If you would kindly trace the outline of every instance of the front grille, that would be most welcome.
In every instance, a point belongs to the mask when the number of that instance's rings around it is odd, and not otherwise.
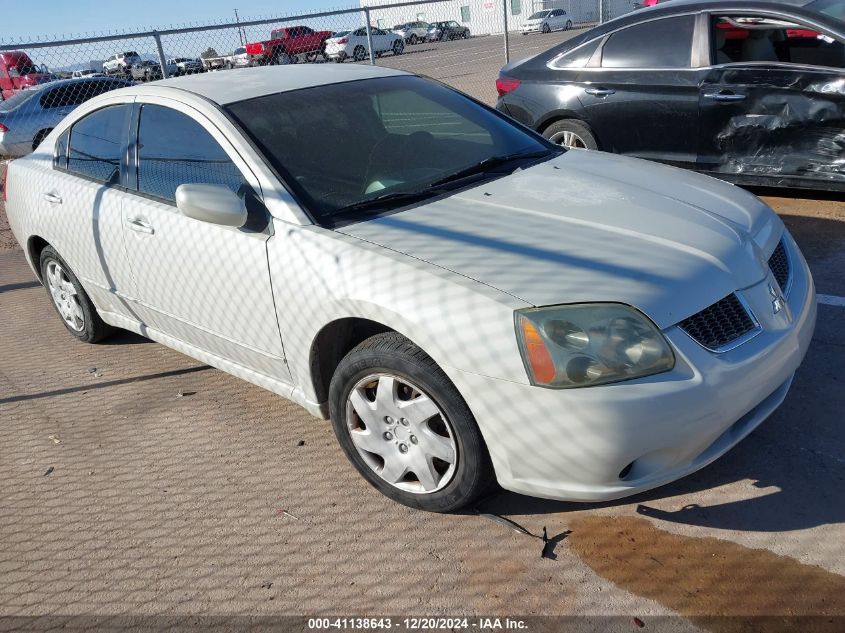
[[[768,261],[768,265],[776,280],[780,286],[782,291],[786,292],[788,282],[790,274],[790,264],[784,244],[783,238],[778,244]]]
[[[735,294],[731,294],[726,297],[686,319],[679,324],[682,330],[704,347],[711,350],[717,350],[739,339],[756,328],[756,324]]]

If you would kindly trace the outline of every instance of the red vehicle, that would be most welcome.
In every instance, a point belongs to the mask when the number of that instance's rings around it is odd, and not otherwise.
[[[51,81],[52,76],[44,65],[35,65],[24,51],[7,51],[0,53],[0,101],[7,99],[19,91],[39,84]]]
[[[304,54],[309,61],[313,61],[319,53],[325,57],[325,41],[333,35],[331,31],[316,31],[306,26],[293,26],[274,30],[271,33],[271,39],[267,41],[246,44],[246,52],[252,61],[259,64],[286,64],[297,63],[299,54]]]

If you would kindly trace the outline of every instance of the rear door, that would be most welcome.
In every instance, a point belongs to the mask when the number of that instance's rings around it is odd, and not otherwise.
[[[731,174],[749,183],[756,180],[787,184],[793,179],[808,179],[812,182],[845,184],[845,160],[842,155],[845,142],[845,47],[838,33],[823,33],[783,14],[774,19],[757,14],[724,12],[710,15],[709,38],[713,65],[706,74],[700,90],[701,123],[699,145],[699,169],[724,175]]]
[[[697,17],[691,14],[650,20],[612,32],[604,43],[600,53],[600,60],[590,60],[601,67],[583,69],[579,76],[579,98],[584,108],[585,118],[597,136],[600,149],[607,151],[688,166],[695,163],[698,147],[698,96],[701,71],[693,66],[694,37]]]

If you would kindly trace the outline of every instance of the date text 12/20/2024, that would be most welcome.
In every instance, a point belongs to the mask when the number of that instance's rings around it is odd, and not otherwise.
[[[386,630],[390,629],[401,630],[475,630],[482,631],[505,630],[526,630],[528,627],[526,621],[520,619],[489,617],[470,618],[422,617],[401,618],[397,619],[384,617],[337,617],[333,618],[308,618],[308,629],[315,630],[345,629],[352,630]]]

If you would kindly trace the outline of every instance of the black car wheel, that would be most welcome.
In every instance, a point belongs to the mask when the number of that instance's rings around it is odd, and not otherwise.
[[[392,49],[394,55],[399,55],[403,54],[404,50],[404,43],[401,39],[394,41]]]
[[[367,52],[364,46],[358,45],[360,46],[356,46],[353,52],[353,57],[354,61],[359,62],[363,61],[367,56]]]
[[[409,39],[409,44],[414,45],[416,45],[419,41],[418,37],[414,34],[412,34]]]
[[[565,30],[569,30],[572,28],[573,24],[571,20],[566,21]]]
[[[598,146],[596,139],[591,129],[584,122],[574,119],[565,119],[553,123],[543,131],[543,136],[552,142],[570,149],[575,148],[597,150]]]
[[[542,27],[542,33],[547,34],[551,32],[551,29],[548,23],[544,23]]]

